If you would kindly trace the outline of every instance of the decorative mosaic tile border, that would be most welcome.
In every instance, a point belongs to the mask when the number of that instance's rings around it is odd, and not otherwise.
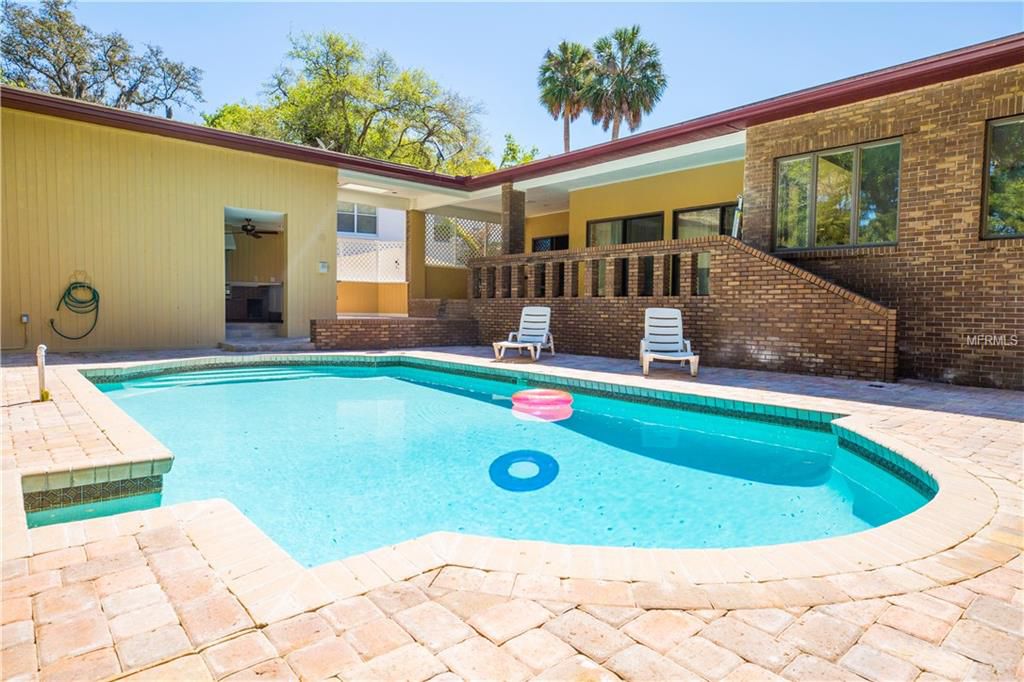
[[[158,492],[162,491],[162,474],[137,478],[133,478],[41,491],[23,493],[25,512],[43,511],[50,509],[85,504]]]
[[[81,374],[94,383],[113,383],[173,373],[260,366],[308,366],[371,367],[375,368],[406,367],[436,371],[510,383],[528,383],[537,387],[566,388],[580,393],[672,408],[806,428],[821,431],[829,431],[832,420],[846,415],[836,413],[822,412],[740,401],[602,382],[539,374],[525,370],[503,367],[492,368],[399,355],[385,355],[377,356],[296,354],[283,356],[241,356],[237,358],[197,358],[118,368],[83,369]]]
[[[839,446],[857,455],[892,474],[912,487],[921,494],[930,499],[938,492],[938,485],[933,476],[912,461],[875,442],[834,423],[831,428],[837,437]]]
[[[95,383],[128,381],[132,379],[186,372],[247,367],[286,366],[363,367],[375,368],[406,367],[536,387],[567,389],[578,393],[670,408],[835,433],[841,447],[888,471],[928,498],[933,497],[938,489],[935,479],[916,464],[897,453],[832,422],[847,415],[725,399],[604,382],[541,374],[513,367],[486,367],[401,355],[327,355],[298,354],[288,355],[241,356],[237,358],[197,358],[119,368],[85,369],[81,373]]]

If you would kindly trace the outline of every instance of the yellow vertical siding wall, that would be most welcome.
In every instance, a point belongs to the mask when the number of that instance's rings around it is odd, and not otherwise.
[[[30,314],[29,347],[41,342],[60,350],[210,346],[224,338],[224,207],[230,206],[286,213],[286,229],[280,257],[284,260],[286,334],[295,336],[308,334],[310,318],[334,316],[336,171],[332,168],[279,159],[4,108],[2,118],[2,340],[5,349],[22,345],[21,312]],[[83,341],[64,341],[50,330],[47,321],[55,315],[61,328],[73,333],[84,329],[87,321],[53,309],[74,271],[86,271],[102,297],[98,328]],[[319,273],[319,262],[327,262],[327,272]]]
[[[672,234],[672,214],[673,210],[734,202],[743,189],[743,160],[730,162],[569,192],[569,212],[526,219],[526,240],[528,249],[534,237],[569,233],[570,249],[584,248],[586,244],[586,227],[588,221],[654,213],[664,213],[664,239],[670,239]]]
[[[468,269],[459,267],[425,266],[425,298],[432,299],[467,299]]]
[[[567,211],[528,218],[525,222],[525,249],[527,253],[532,252],[532,243],[535,238],[569,234],[570,213]]]
[[[236,249],[227,253],[226,265],[227,269],[226,278],[231,281],[264,282],[283,281],[286,270],[285,235],[264,235],[259,240],[236,233],[235,238]]]
[[[338,313],[356,314],[363,313],[397,314],[402,315],[406,314],[408,310],[408,285],[403,282],[372,282],[338,281],[337,286],[337,296],[336,309]]]

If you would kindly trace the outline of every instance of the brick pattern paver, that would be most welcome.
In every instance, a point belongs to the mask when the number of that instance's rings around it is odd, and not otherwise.
[[[1020,555],[967,581],[884,597],[855,600],[846,592],[838,603],[753,609],[664,608],[638,606],[633,594],[649,599],[650,589],[643,583],[616,583],[633,602],[625,606],[534,600],[479,591],[507,579],[499,573],[446,565],[260,627],[189,537],[202,535],[206,519],[183,520],[104,539],[117,553],[89,558],[90,534],[99,525],[89,521],[74,545],[3,563],[3,679],[59,679],[94,680],[133,674],[150,679],[312,679],[426,680],[443,673],[473,680],[582,679],[673,680],[1012,680],[1024,675],[1024,579]],[[542,593],[548,580],[523,581]],[[244,571],[246,557],[238,556],[233,570]]]

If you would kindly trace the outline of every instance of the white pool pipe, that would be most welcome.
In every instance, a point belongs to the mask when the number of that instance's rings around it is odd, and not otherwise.
[[[37,348],[36,353],[39,389],[39,399],[41,402],[49,400],[50,396],[45,384],[46,382],[45,368],[46,362],[46,345],[40,344]]]

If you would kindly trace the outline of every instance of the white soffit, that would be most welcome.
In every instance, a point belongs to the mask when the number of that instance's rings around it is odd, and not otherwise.
[[[516,189],[527,190],[554,185],[567,190],[580,189],[728,162],[744,159],[745,131],[738,132],[583,167],[536,178],[515,182]]]
[[[744,159],[745,131],[737,132],[537,177],[514,182],[516,189],[527,191],[528,206],[527,215],[566,210],[568,193],[575,190],[599,186]],[[388,191],[373,193],[339,189],[339,200],[370,204],[386,208],[430,210],[448,206],[453,214],[459,207],[470,213],[494,213],[500,211],[500,185],[470,192],[456,189],[440,188],[410,181],[351,171],[338,171],[338,187],[352,182]]]
[[[270,211],[226,206],[224,209],[224,217],[225,225],[229,225],[235,227],[241,226],[248,218],[261,229],[283,229],[283,225],[285,217],[284,213]]]

